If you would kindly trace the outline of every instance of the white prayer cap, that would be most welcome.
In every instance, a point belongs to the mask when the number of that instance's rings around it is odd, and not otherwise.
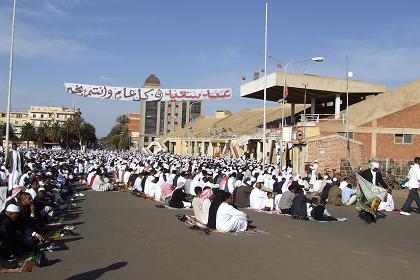
[[[46,172],[47,177],[48,176],[51,176],[53,174],[50,172]]]
[[[334,177],[333,180],[335,183],[337,180],[337,178]]]
[[[45,191],[45,188],[43,187],[39,187],[38,191]]]
[[[323,177],[324,179],[328,179],[328,175],[324,175]]]
[[[314,163],[318,163],[318,160],[314,160]]]
[[[304,185],[304,180],[303,179],[299,179],[298,182],[299,185]]]
[[[235,183],[235,187],[239,187],[242,186],[242,181],[241,180],[237,180]]]
[[[14,204],[9,204],[6,209],[6,212],[16,213],[20,213],[20,207]]]
[[[264,183],[265,179],[264,180],[264,175],[259,175],[257,178],[257,183]]]

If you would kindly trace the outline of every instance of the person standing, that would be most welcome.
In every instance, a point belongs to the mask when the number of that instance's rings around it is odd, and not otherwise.
[[[313,187],[315,185],[317,178],[318,161],[316,159],[313,164],[313,165],[310,166],[311,172],[311,176],[309,184]]]
[[[13,142],[12,146],[12,150],[8,152],[6,159],[6,168],[7,168],[9,172],[8,187],[8,191],[10,191],[13,187],[15,185],[19,184],[20,177],[21,177],[24,164],[24,157],[22,153],[18,151],[17,150],[17,144]]]
[[[420,210],[420,198],[418,192],[420,185],[420,157],[415,157],[414,162],[414,164],[411,169],[409,173],[409,179],[408,183],[409,193],[407,198],[402,208],[400,213],[401,215],[410,216],[411,207],[412,201],[416,201],[417,206]]]

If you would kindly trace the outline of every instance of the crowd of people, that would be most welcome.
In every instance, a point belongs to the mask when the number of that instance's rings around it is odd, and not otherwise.
[[[39,243],[44,241],[43,226],[51,221],[65,206],[65,198],[73,196],[71,182],[79,178],[93,191],[110,191],[118,189],[128,189],[135,195],[154,200],[173,208],[193,208],[196,221],[208,228],[222,232],[236,232],[252,230],[247,214],[240,209],[248,208],[259,211],[273,211],[300,220],[337,221],[326,208],[328,204],[348,206],[353,205],[358,201],[362,205],[361,212],[367,222],[376,221],[378,211],[394,211],[394,204],[391,192],[382,179],[377,162],[371,162],[369,168],[359,173],[364,182],[364,188],[358,188],[347,179],[336,176],[331,177],[317,172],[317,162],[313,162],[311,176],[308,178],[295,172],[291,166],[264,165],[260,162],[244,158],[222,158],[203,156],[183,156],[166,153],[148,154],[139,153],[95,150],[82,151],[54,151],[41,149],[27,150],[18,150],[14,144],[10,153],[0,155],[0,179],[7,188],[7,198],[0,217],[0,239],[1,259],[8,260],[26,251],[34,250]],[[410,174],[409,182],[410,194],[400,214],[409,215],[413,199],[420,207],[420,199],[417,192],[420,180],[420,158],[416,158]],[[379,184],[386,190],[384,197],[375,196],[371,200],[366,190],[375,191]]]

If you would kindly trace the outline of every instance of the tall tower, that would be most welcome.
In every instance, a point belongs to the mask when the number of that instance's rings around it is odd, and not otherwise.
[[[193,101],[193,102],[186,101],[182,102],[174,101],[141,101],[140,116],[140,147],[146,147],[157,137],[162,137],[171,132],[177,130],[175,129],[183,128],[193,120],[201,115],[202,111],[202,102]],[[145,81],[143,85],[144,88],[161,88],[160,80],[152,73]]]

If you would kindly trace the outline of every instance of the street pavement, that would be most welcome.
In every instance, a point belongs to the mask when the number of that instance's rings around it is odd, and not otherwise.
[[[174,215],[181,213],[193,213],[191,211],[156,208],[155,203],[120,192],[104,193],[87,192],[86,197],[78,199],[77,208],[72,211],[65,222],[77,225],[75,231],[80,236],[68,236],[57,242],[60,249],[46,254],[51,265],[41,268],[35,267],[33,273],[2,274],[0,279],[90,279],[270,279],[367,279],[371,280],[380,279],[420,279],[418,268],[420,260],[420,214],[415,213],[409,217],[400,216],[398,212],[389,213],[375,224],[365,225],[358,217],[354,207],[328,207],[333,216],[350,218],[348,222],[332,223],[321,223],[293,220],[289,217],[269,215],[247,211],[257,227],[270,233],[266,235],[255,235],[237,236],[217,234],[205,235],[201,232],[187,229]],[[401,206],[405,193],[398,193],[396,205]]]

